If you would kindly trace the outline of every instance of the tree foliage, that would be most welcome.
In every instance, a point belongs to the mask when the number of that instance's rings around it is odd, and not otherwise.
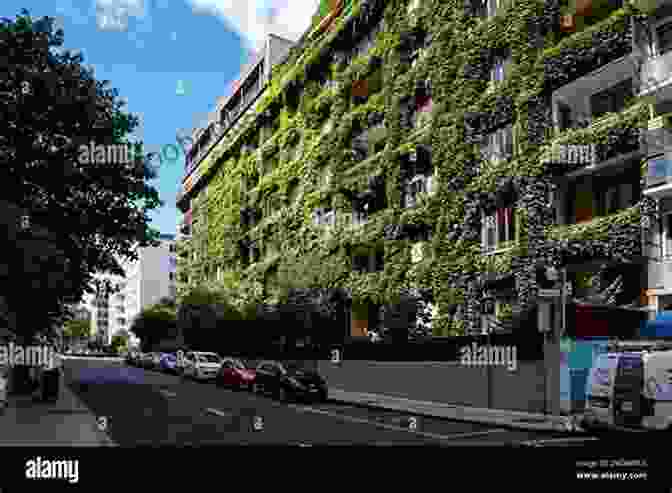
[[[177,318],[175,309],[169,306],[157,304],[143,310],[137,315],[133,322],[130,330],[134,334],[141,340],[141,345],[145,348],[151,347],[164,340],[176,338],[178,334],[177,327]]]
[[[22,230],[14,223],[2,240],[7,267],[0,277],[11,310],[17,313],[17,327],[28,335],[41,329],[65,313],[64,302],[78,301],[87,289],[95,272],[121,273],[116,258],[135,258],[133,246],[155,245],[159,234],[149,227],[149,212],[161,204],[156,190],[146,182],[154,176],[147,157],[139,154],[127,163],[107,162],[82,163],[79,159],[81,145],[98,144],[127,144],[126,136],[138,125],[137,117],[125,112],[117,90],[109,87],[109,81],[96,80],[91,70],[83,65],[83,56],[59,49],[63,43],[63,30],[54,31],[54,19],[47,17],[33,21],[25,10],[15,20],[0,24],[0,106],[0,118],[3,128],[0,134],[0,174],[5,192],[2,198],[30,217],[30,227]],[[27,293],[41,304],[24,308]]]
[[[68,320],[64,325],[64,330],[63,335],[68,338],[79,339],[87,338],[91,336],[91,325],[90,321],[86,320]]]

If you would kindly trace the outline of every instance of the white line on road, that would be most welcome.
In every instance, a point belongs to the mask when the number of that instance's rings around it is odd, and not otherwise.
[[[212,408],[207,408],[204,410],[208,413],[216,415],[222,417],[228,417],[232,414]]]
[[[346,421],[363,424],[370,424],[378,427],[395,431],[402,431],[419,435],[439,440],[451,440],[454,438],[460,438],[482,436],[497,433],[509,432],[511,430],[503,429],[498,429],[479,432],[462,433],[451,435],[444,435],[416,430],[412,430],[406,427],[401,427],[382,423],[361,418],[353,417],[327,411],[304,406],[299,406],[289,405],[300,412],[306,412],[325,415]]]
[[[120,357],[107,357],[81,356],[65,355],[61,355],[61,358],[65,360],[71,359],[74,360],[85,360],[108,361],[115,361],[120,362],[124,359]]]
[[[530,440],[522,442],[522,444],[531,446],[547,444],[558,443],[565,443],[580,442],[600,440],[596,437],[569,437],[567,438],[562,438],[539,440]]]

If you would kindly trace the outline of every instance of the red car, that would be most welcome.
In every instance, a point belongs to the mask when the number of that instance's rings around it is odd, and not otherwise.
[[[251,389],[256,377],[256,373],[254,369],[247,368],[243,362],[238,359],[232,358],[224,358],[222,361],[221,368],[217,376],[216,381],[217,385],[229,387],[236,389],[243,389],[241,388]]]

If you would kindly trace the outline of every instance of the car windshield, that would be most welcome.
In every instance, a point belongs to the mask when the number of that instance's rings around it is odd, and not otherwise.
[[[220,363],[221,359],[217,355],[213,354],[200,354],[202,355],[197,355],[197,359],[199,362],[208,363]]]

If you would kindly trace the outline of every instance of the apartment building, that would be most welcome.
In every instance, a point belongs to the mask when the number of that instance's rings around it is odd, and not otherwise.
[[[369,330],[395,324],[406,332],[417,310],[405,315],[400,296],[423,299],[424,336],[490,332],[538,334],[549,287],[559,286],[549,271],[559,271],[565,296],[564,327],[569,335],[632,336],[643,320],[666,308],[669,294],[667,214],[669,109],[666,4],[582,1],[565,4],[540,0],[447,2],[436,0],[354,0],[337,2],[325,9],[272,75],[255,115],[189,164],[199,178],[198,187],[187,180],[177,204],[191,220],[191,235],[185,242],[184,274],[195,284],[219,277],[222,271],[234,272],[267,300],[275,294],[281,272],[305,266],[305,276],[316,286],[345,287],[353,298],[346,335],[364,337]]]
[[[139,249],[137,261],[122,261],[121,265],[125,272],[125,276],[99,275],[95,277],[99,287],[96,294],[87,295],[85,303],[92,313],[93,333],[109,344],[113,336],[121,331],[129,331],[136,316],[144,309],[157,303],[163,298],[176,299],[176,258],[175,235],[163,234],[159,236],[160,245],[156,247],[144,247]],[[131,345],[137,342],[132,336]]]
[[[672,256],[672,161],[672,133],[672,51],[672,8],[665,2],[654,2],[650,4],[643,2],[639,6],[647,16],[633,23],[633,56],[637,61],[637,67],[639,71],[639,95],[650,100],[650,116],[644,141],[645,158],[647,162],[643,194],[655,200],[657,219],[652,225],[647,241],[649,259],[646,298],[648,304],[655,313],[672,310],[672,272],[670,268]]]
[[[216,109],[209,117],[208,126],[195,129],[192,135],[194,144],[187,153],[182,191],[178,192],[177,204],[184,215],[178,227],[178,244],[183,240],[190,240],[194,229],[207,230],[207,214],[202,213],[207,210],[206,192],[200,193],[196,199],[192,201],[195,190],[199,190],[207,180],[204,175],[213,162],[213,155],[237,132],[252,119],[256,118],[262,95],[269,85],[272,68],[286,59],[293,42],[270,33],[267,38],[262,52],[256,55],[248,65],[241,72],[240,78],[234,82],[232,91],[228,96],[218,98]],[[198,265],[205,256],[206,242],[200,241],[198,251],[189,252],[188,256],[184,248],[179,258],[183,266],[181,284],[188,285],[189,279],[186,273],[192,265]],[[245,150],[252,151],[252,143],[249,143]]]

